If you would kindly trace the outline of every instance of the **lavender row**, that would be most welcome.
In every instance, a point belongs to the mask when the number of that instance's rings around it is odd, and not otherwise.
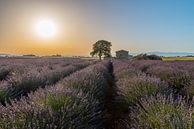
[[[42,128],[53,129],[57,128],[64,129],[74,129],[72,128],[81,129],[85,128],[90,129],[98,129],[103,128],[104,124],[103,109],[104,111],[103,102],[105,95],[106,88],[108,84],[108,80],[109,76],[108,71],[109,65],[108,61],[94,65],[90,66],[84,69],[74,73],[60,81],[54,86],[39,90],[35,92],[30,94],[28,98],[22,98],[21,101],[11,101],[11,105],[4,106],[0,106],[0,128],[7,128],[24,129],[29,128],[33,129],[37,128],[44,129]]]
[[[20,76],[18,75],[10,76],[12,77],[8,78],[7,83],[3,83],[0,87],[0,100],[4,105],[6,100],[9,101],[9,99],[18,99],[22,96],[25,96],[30,92],[34,91],[39,88],[43,88],[46,86],[54,84],[58,81],[66,76],[93,63],[94,62],[86,61],[81,61],[83,62],[77,61],[77,64],[74,60],[73,64],[69,65],[65,65],[68,63],[65,63],[63,67],[58,67],[52,70],[45,69],[40,71],[37,71],[33,69],[29,71],[26,73],[21,74]]]
[[[12,78],[12,76],[16,77],[18,76],[22,76],[20,75],[25,74],[31,71],[41,72],[58,69],[58,68],[67,66],[67,65],[83,61],[80,59],[49,59],[39,58],[37,59],[0,59],[0,80],[6,80],[8,78]]]
[[[118,88],[119,97],[123,99],[123,101],[120,105],[120,111],[124,112],[121,117],[120,124],[123,128],[127,128],[142,129],[149,128],[153,129],[158,128],[194,128],[194,107],[192,107],[191,103],[180,96],[180,94],[175,97],[174,92],[174,88],[171,88],[171,84],[160,76],[156,76],[149,73],[150,69],[161,65],[163,62],[157,61],[159,62],[153,61],[154,62],[148,61],[144,61],[140,62],[140,61],[135,62],[135,61],[124,62],[118,61],[114,61],[113,66],[114,64],[114,72],[116,80],[116,84]],[[174,74],[172,75],[173,79],[180,79],[175,77],[174,78]],[[165,64],[172,67],[173,63],[171,64]],[[187,82],[182,82],[180,83],[187,84]],[[166,72],[163,71],[162,74],[166,74]],[[157,68],[158,71],[163,69]],[[168,66],[164,68],[169,68]],[[176,81],[180,82],[180,80]]]
[[[182,95],[184,96],[188,96],[191,98],[193,97],[194,93],[193,87],[194,85],[194,62],[190,61],[182,61],[164,62],[155,62],[155,64],[148,65],[148,62],[144,61],[143,63],[142,61],[142,68],[146,66],[146,70],[144,72],[152,76],[155,76],[168,83],[168,84],[173,91],[174,94]]]

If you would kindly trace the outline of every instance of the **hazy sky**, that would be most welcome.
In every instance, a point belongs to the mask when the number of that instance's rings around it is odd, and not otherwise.
[[[113,47],[113,51],[121,49],[125,49],[134,52],[162,51],[167,52],[194,52],[194,0],[0,0],[0,53],[24,54],[28,54],[32,53],[41,55],[50,54],[75,55],[88,55],[91,49],[93,43],[100,39],[104,39],[112,42]],[[51,38],[40,38],[35,30],[36,23],[43,19],[50,19],[57,25],[57,32],[55,36]]]

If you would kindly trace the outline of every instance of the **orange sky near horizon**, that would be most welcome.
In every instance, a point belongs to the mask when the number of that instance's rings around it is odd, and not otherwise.
[[[17,54],[25,54],[48,55],[59,54],[69,56],[75,55],[88,56],[92,48],[92,45],[97,41],[102,39],[110,41],[113,45],[112,49],[115,50],[122,49],[123,46],[119,46],[122,44],[113,44],[116,42],[123,42],[114,38],[114,42],[112,39],[112,35],[109,31],[108,21],[104,20],[103,21],[103,17],[98,17],[94,15],[95,13],[91,15],[87,8],[86,10],[79,2],[61,2],[47,1],[49,2],[41,1],[33,1],[27,2],[22,0],[18,2],[16,1],[0,1],[0,15],[1,19],[0,24],[0,53]],[[53,20],[57,27],[57,34],[53,37],[48,39],[39,37],[35,31],[35,26],[38,21],[48,19]],[[93,20],[97,21],[94,24]],[[130,50],[133,48],[130,46]]]
[[[47,12],[48,11],[41,11],[44,13],[40,14],[38,12],[30,11],[30,13],[23,12],[27,9],[23,6],[17,13],[17,7],[16,10],[15,9],[9,10],[9,14],[6,15],[7,19],[4,19],[4,23],[1,30],[2,32],[0,36],[0,53],[21,54],[26,54],[49,55],[55,54],[70,55],[88,55],[90,47],[89,47],[87,39],[82,35],[79,31],[75,30],[76,24],[65,19],[59,16],[58,15],[56,10],[56,14]],[[42,19],[49,19],[53,20],[58,27],[57,32],[57,33],[54,37],[50,38],[45,38],[39,37],[39,36],[35,31],[35,23]],[[19,18],[15,16],[12,15],[15,14],[19,15]],[[70,16],[66,16],[66,18],[70,18]],[[28,10],[33,10],[29,8]],[[13,12],[16,11],[16,13]]]
[[[0,30],[0,53],[21,54],[26,54],[49,55],[55,54],[68,55],[87,55],[89,50],[88,42],[87,39],[84,39],[80,32],[75,29],[78,25],[74,22],[70,21],[74,18],[69,14],[68,9],[63,9],[60,4],[54,3],[56,4],[49,3],[44,7],[45,2],[40,3],[36,2],[23,2],[25,3],[17,2],[11,2],[4,2],[4,8],[1,8],[5,14],[0,15],[5,19],[1,19]],[[56,25],[58,26],[57,33],[54,37],[48,39],[39,37],[39,36],[35,31],[35,27],[36,23],[43,19],[48,19],[53,20]],[[78,44],[80,44],[79,46],[78,48]]]

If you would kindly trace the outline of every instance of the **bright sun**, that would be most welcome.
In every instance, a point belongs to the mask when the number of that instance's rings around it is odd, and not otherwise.
[[[57,31],[57,27],[55,23],[51,20],[40,20],[40,21],[36,23],[36,32],[40,37],[45,38],[50,38],[55,36]]]

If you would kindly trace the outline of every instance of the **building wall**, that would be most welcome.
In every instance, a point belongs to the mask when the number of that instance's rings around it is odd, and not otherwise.
[[[125,51],[121,52],[116,52],[116,56],[117,58],[126,59],[128,58],[128,52],[123,52]]]

